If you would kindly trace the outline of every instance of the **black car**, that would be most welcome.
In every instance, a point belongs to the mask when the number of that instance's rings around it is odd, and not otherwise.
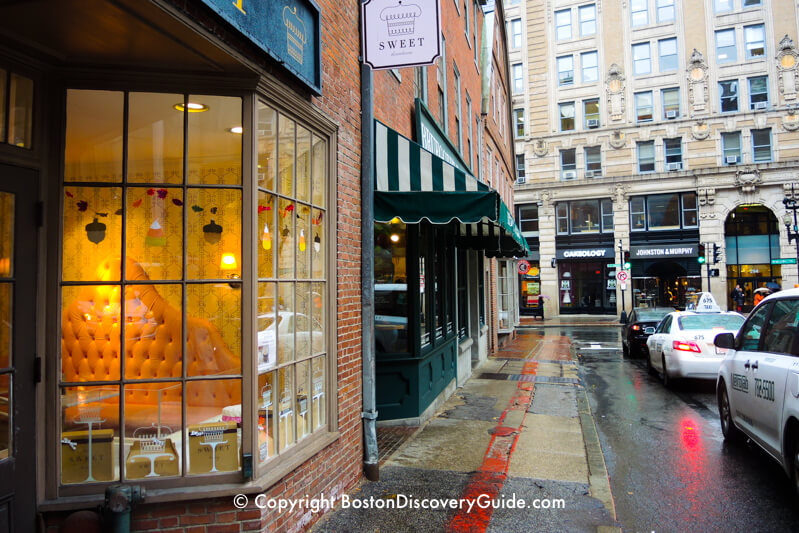
[[[647,327],[655,327],[665,315],[676,310],[670,307],[657,307],[653,308],[636,308],[629,314],[627,322],[623,325],[622,332],[622,346],[624,357],[635,357],[640,356],[646,345],[647,339],[650,336],[644,332]]]

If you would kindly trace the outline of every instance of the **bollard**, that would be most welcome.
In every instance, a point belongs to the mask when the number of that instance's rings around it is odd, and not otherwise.
[[[109,486],[105,492],[105,505],[104,507],[108,531],[112,533],[130,533],[131,513],[132,506],[144,500],[145,494],[145,490],[142,486],[120,485]]]

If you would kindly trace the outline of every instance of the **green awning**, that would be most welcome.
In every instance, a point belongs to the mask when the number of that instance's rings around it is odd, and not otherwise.
[[[434,224],[461,223],[461,237],[474,234],[474,239],[462,239],[462,243],[474,248],[485,249],[487,254],[501,256],[523,256],[530,252],[510,212],[496,191],[439,157],[427,151],[418,144],[375,120],[375,177],[374,214],[376,222],[388,222],[396,218],[406,223],[418,223],[425,219]]]

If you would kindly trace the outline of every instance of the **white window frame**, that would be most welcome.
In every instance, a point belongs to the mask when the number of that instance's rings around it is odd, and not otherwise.
[[[519,94],[523,93],[524,89],[524,78],[523,63],[515,63],[512,65],[513,83],[513,94]]]
[[[767,108],[770,104],[769,91],[769,80],[767,75],[763,75],[761,76],[754,76],[747,78],[747,82],[749,102],[749,109],[754,111],[756,102],[753,99],[754,96],[765,95],[765,100],[759,99],[758,102],[764,102]],[[765,79],[766,84],[765,91],[763,92],[754,93],[752,87],[752,82],[759,79]]]
[[[766,58],[768,52],[766,42],[766,33],[764,24],[747,25],[743,27],[744,37],[744,56],[746,60],[758,60]],[[757,40],[750,40],[750,35],[757,30],[761,34]],[[762,48],[762,53],[755,55],[749,52],[751,51],[749,50]]]
[[[734,132],[722,132],[721,136],[722,154],[722,166],[734,165],[742,163],[742,146],[741,131],[736,131]],[[737,143],[737,147],[729,147],[729,141],[736,138]],[[738,159],[734,162],[728,162],[727,158],[734,156]]]
[[[598,60],[598,51],[590,51],[588,52],[584,52],[580,54],[581,64],[581,80],[583,84],[590,83],[595,83],[599,81]],[[586,66],[586,58],[590,58],[593,57],[593,65]],[[593,73],[593,76],[587,76],[587,73]]]
[[[556,58],[556,67],[558,75],[558,86],[563,86],[574,85],[575,81],[574,70],[574,55],[564,55]],[[565,73],[571,72],[570,82],[563,82],[564,77],[560,74]],[[566,61],[570,61],[570,68],[567,70],[561,70],[562,66]]]
[[[668,38],[664,39],[658,40],[658,50],[659,72],[672,72],[677,71],[679,67],[678,50],[677,38]],[[673,54],[664,54],[663,50],[664,44],[671,44],[672,42],[674,46],[674,50]],[[663,64],[669,61],[667,58],[673,58],[673,68],[665,68]]]
[[[636,122],[640,123],[647,122],[652,122],[654,119],[654,106],[653,91],[642,91],[634,94],[634,99]],[[649,118],[641,118],[641,111],[646,109],[647,106],[649,109]],[[647,103],[642,101],[647,95],[649,99],[649,106],[643,105]]]
[[[773,141],[771,127],[758,130],[751,130],[752,158],[753,163],[765,163],[773,161]],[[756,135],[761,133],[767,133],[768,137],[768,144],[755,145]],[[769,154],[768,159],[757,159],[757,149],[768,146]]]
[[[554,15],[555,27],[555,35],[556,41],[563,41],[573,39],[572,28],[572,19],[571,8],[555,11]],[[568,17],[568,22],[566,25],[565,21],[560,20],[564,14]]]
[[[510,39],[512,49],[520,49],[522,46],[522,37],[521,18],[515,18],[510,21],[511,34]]]
[[[719,113],[734,113],[740,111],[740,85],[739,80],[735,79],[731,80],[721,80],[718,82],[719,98]],[[735,91],[734,96],[731,95],[726,97],[726,100],[732,100],[734,97],[736,104],[734,109],[724,110],[724,103],[725,99],[723,86],[726,86],[735,87]]]
[[[667,166],[671,163],[680,163],[681,167],[684,164],[683,159],[682,138],[678,137],[674,138],[663,139],[664,155],[664,161]],[[668,144],[672,144],[671,148]],[[679,148],[679,152],[675,151]],[[668,153],[671,149],[672,153]],[[669,158],[673,158],[670,162]]]
[[[580,29],[580,36],[584,37],[597,34],[596,19],[596,4],[589,4],[578,7],[578,17]],[[586,18],[583,17],[585,13]],[[587,18],[589,16],[592,18]]]
[[[584,122],[583,127],[588,130],[588,120],[597,120],[598,124],[597,127],[601,127],[601,117],[600,98],[590,98],[582,100],[582,109]],[[586,108],[586,106],[592,102],[596,102],[597,109],[595,113],[589,114]]]
[[[640,141],[636,143],[637,161],[638,173],[651,173],[656,171],[655,152],[655,145],[654,141]],[[643,147],[651,148],[651,160],[652,170],[642,170],[642,164],[645,162],[642,158],[641,149]],[[648,156],[645,164],[650,164]]]
[[[632,28],[643,27],[649,25],[649,14],[648,10],[649,6],[649,0],[630,0],[629,4],[630,8],[630,23]],[[638,23],[636,23],[636,16],[640,17]],[[644,20],[640,20],[641,15]]]
[[[651,45],[647,40],[646,42],[636,43],[632,45],[633,76],[642,76],[652,74],[652,68]],[[639,64],[643,65],[644,60],[646,62],[647,70],[645,71],[639,71]],[[637,57],[636,51],[642,51],[646,50],[646,56]]]
[[[717,30],[714,35],[715,37],[716,61],[720,64],[737,62],[737,44],[735,33],[735,28],[726,28],[721,30]],[[730,34],[732,37],[732,44],[727,44],[724,46],[720,46],[719,41],[720,36],[725,36]],[[720,58],[722,49],[727,53],[732,52],[732,57]]]
[[[726,13],[734,11],[734,0],[714,0],[714,13],[718,14],[721,13]],[[722,7],[727,4],[730,7]]]
[[[674,87],[672,88],[667,88],[661,89],[661,97],[662,115],[663,119],[668,119],[667,112],[670,111],[669,106],[666,102],[666,95],[676,91],[677,97],[677,118],[679,118],[681,113],[680,92],[679,87]]]
[[[675,6],[675,0],[656,0],[656,11],[657,13],[656,18],[658,23],[665,23],[674,22],[676,17]],[[667,19],[665,15],[670,12],[670,17]]]
[[[574,101],[570,101],[568,102],[563,102],[558,104],[558,113],[559,131],[574,131],[576,128],[576,106]],[[563,129],[563,122],[564,118],[571,118],[573,123],[573,127],[569,129]],[[564,117],[563,110],[569,106],[571,106],[572,112],[572,117]]]
[[[524,108],[515,108],[513,112],[514,114],[514,138],[520,138],[524,137],[525,133],[525,112]],[[521,126],[521,133],[519,133],[519,126]]]

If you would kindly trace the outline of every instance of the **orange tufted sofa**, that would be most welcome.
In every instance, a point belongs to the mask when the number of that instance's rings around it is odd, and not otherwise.
[[[62,372],[64,381],[75,382],[110,381],[119,380],[122,367],[120,353],[120,286],[99,284],[120,279],[120,259],[105,261],[98,269],[98,285],[84,287],[74,301],[65,306],[62,315]],[[159,294],[157,284],[126,285],[125,294],[125,376],[127,380],[162,378],[175,378],[178,382],[182,377],[181,343],[182,313]],[[148,427],[158,422],[160,394],[160,422],[175,430],[181,427],[181,401],[182,387],[177,383],[125,384],[125,419],[127,428]],[[187,317],[187,341],[186,360],[188,376],[203,376],[241,374],[241,359],[229,350],[216,327],[207,320],[195,317]],[[186,383],[187,425],[199,423],[221,414],[222,407],[241,403],[241,380],[237,378]],[[102,400],[101,417],[112,427],[119,421],[119,396],[105,395],[109,397]],[[150,280],[140,264],[128,257],[126,261],[126,276],[128,280]],[[65,421],[68,425],[79,414],[78,406],[68,404],[65,410]],[[90,400],[94,387],[78,387]],[[103,389],[115,389],[113,385]]]

